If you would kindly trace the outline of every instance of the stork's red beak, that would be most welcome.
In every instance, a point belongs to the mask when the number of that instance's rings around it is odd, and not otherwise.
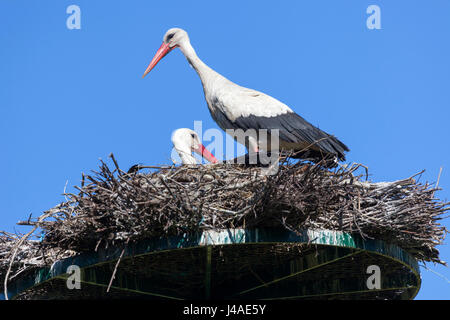
[[[202,144],[199,144],[199,146],[196,150],[195,148],[194,151],[210,162],[213,163],[217,163],[218,161],[210,152],[209,150],[205,148]]]
[[[170,48],[172,47],[168,46],[170,45],[163,42],[150,63],[147,68],[142,77],[143,78],[152,70],[161,59],[171,51],[174,47]]]

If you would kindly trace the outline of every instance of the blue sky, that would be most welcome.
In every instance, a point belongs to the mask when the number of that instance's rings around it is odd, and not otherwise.
[[[14,225],[32,213],[36,216],[65,199],[61,195],[67,182],[68,188],[79,184],[81,173],[97,168],[99,158],[105,159],[113,151],[123,169],[136,163],[153,164],[170,164],[171,145],[170,138],[173,129],[193,126],[194,120],[203,120],[203,128],[217,128],[207,109],[200,81],[179,50],[174,50],[143,80],[142,75],[169,27],[181,27],[187,31],[200,58],[212,68],[238,84],[262,91],[279,99],[316,126],[335,135],[349,146],[348,162],[362,163],[369,166],[373,182],[407,178],[425,168],[421,181],[435,183],[441,166],[443,170],[439,184],[444,190],[437,193],[438,198],[448,199],[450,187],[450,151],[448,147],[450,107],[450,18],[450,2],[445,0],[421,1],[261,1],[116,1],[48,0],[36,1],[0,0],[0,166],[3,170],[0,188],[0,230],[25,232],[27,228]],[[450,279],[449,268],[429,264],[430,271],[422,268],[422,287],[416,299],[450,299],[450,283],[435,272]],[[374,4],[381,8],[381,30],[370,30],[366,27],[367,7]],[[68,30],[66,8],[73,3],[81,8],[81,30]],[[443,260],[450,261],[450,247],[446,244],[439,247]],[[448,219],[442,223],[450,228]]]

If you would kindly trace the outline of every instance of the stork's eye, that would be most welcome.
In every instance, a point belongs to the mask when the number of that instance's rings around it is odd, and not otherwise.
[[[169,41],[174,37],[174,33],[170,34],[167,36],[167,43]]]
[[[195,138],[195,135],[193,134],[190,135],[192,136],[190,137]]]

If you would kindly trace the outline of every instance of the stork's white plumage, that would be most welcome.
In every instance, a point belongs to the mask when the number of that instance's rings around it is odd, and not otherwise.
[[[201,143],[196,132],[190,129],[186,128],[181,128],[174,131],[171,138],[173,145],[175,149],[178,153],[183,164],[191,165],[198,164],[195,158],[192,154],[192,152],[196,152],[207,160],[212,163],[217,163],[218,161]]]
[[[331,156],[341,160],[345,160],[345,152],[349,151],[348,147],[333,136],[312,125],[296,113],[286,105],[276,99],[258,91],[242,87],[230,81],[209,67],[199,59],[190,42],[188,35],[184,30],[177,28],[172,28],[164,35],[163,43],[150,63],[143,76],[149,73],[162,58],[174,48],[179,47],[192,67],[196,70],[201,80],[208,107],[213,118],[223,130],[232,129],[253,130],[267,129],[269,133],[269,139],[261,140],[257,138],[239,142],[245,144],[251,153],[261,150],[270,150],[268,143],[270,139],[270,131],[276,129],[279,133],[279,148],[292,151],[303,151],[297,155],[302,158],[312,158],[316,160]]]

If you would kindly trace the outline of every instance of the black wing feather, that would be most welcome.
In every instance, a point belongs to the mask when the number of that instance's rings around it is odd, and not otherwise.
[[[307,142],[305,143],[313,144],[327,154],[333,154],[343,161],[345,160],[345,152],[349,150],[347,146],[335,137],[314,126],[297,114],[293,112],[289,112],[278,116],[270,117],[263,117],[250,115],[246,117],[239,117],[232,121],[223,113],[219,111],[212,115],[214,119],[222,129],[242,129],[244,130],[253,129],[257,130],[262,129],[279,129],[279,138],[284,141],[294,143]]]

